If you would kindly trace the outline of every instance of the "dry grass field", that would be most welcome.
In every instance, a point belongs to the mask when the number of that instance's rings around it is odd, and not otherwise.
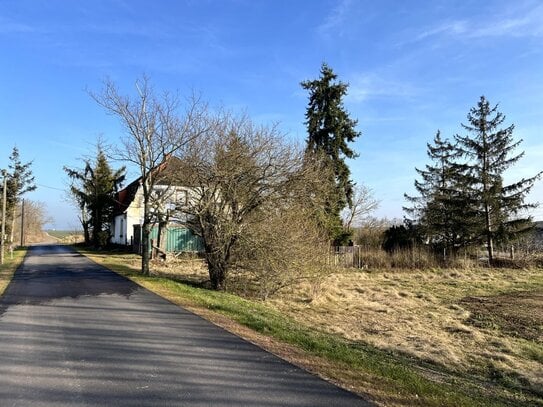
[[[320,284],[318,291],[311,284],[300,284],[268,300],[267,304],[289,317],[324,332],[340,335],[348,340],[366,342],[380,348],[413,356],[420,361],[467,374],[497,379],[516,388],[528,388],[543,395],[543,270],[538,268],[524,269],[503,269],[473,268],[458,270],[444,269],[414,270],[372,270],[340,269]],[[156,264],[154,270],[159,274],[197,283],[205,280],[207,275],[202,262],[184,259],[166,265]],[[431,376],[435,371],[427,370]]]
[[[144,279],[129,271],[138,269],[140,259],[133,255],[103,255],[92,257],[128,275],[139,283],[183,305],[201,303],[209,310],[224,313],[264,334],[268,332],[277,338],[290,338],[289,330],[295,329],[287,321],[292,321],[302,329],[293,343],[304,344],[304,335],[319,331],[331,338],[342,338],[335,344],[332,339],[329,356],[336,360],[353,360],[345,365],[314,362],[314,370],[352,389],[371,396],[379,405],[404,406],[416,404],[432,406],[543,405],[543,268],[511,269],[470,268],[466,269],[384,270],[339,269],[317,286],[306,283],[291,287],[264,302],[251,296],[251,289],[241,284],[234,274],[229,288],[250,301],[234,296],[190,287],[206,287],[207,274],[203,262],[198,259],[178,259],[168,263],[154,262],[152,267],[154,278]],[[355,354],[359,346],[364,350],[368,346],[375,350],[364,354],[371,358],[362,366],[354,366],[359,362]],[[302,356],[293,361],[311,369],[313,362]],[[428,381],[422,384],[409,373],[404,377],[406,367]],[[272,345],[270,351],[289,356],[294,351],[282,352],[281,345]],[[310,341],[306,347],[314,354],[322,354]],[[419,388],[424,394],[420,398],[409,389]],[[477,394],[476,398],[468,402],[467,394]],[[172,279],[186,284],[172,286]],[[278,323],[283,333],[276,333]],[[279,315],[286,319],[284,323],[278,320]],[[340,356],[334,356],[336,345]]]
[[[44,233],[46,237],[39,241],[41,242],[43,241],[54,242],[61,244],[70,244],[83,243],[84,239],[82,232],[77,231],[59,230],[48,230]]]
[[[381,271],[362,271],[346,270],[329,276],[316,297],[311,296],[311,287],[298,287],[269,302],[277,309],[299,321],[327,332],[339,334],[350,340],[368,342],[380,348],[412,355],[421,360],[450,369],[515,382],[511,385],[530,388],[543,395],[543,269],[516,270],[508,269],[474,269],[469,270]]]

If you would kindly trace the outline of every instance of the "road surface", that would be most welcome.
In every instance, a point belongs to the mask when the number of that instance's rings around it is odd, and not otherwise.
[[[0,406],[225,406],[309,406],[370,406],[367,402],[278,358],[140,287],[128,280],[92,262],[64,246],[44,245],[31,247],[23,264],[0,300]]]

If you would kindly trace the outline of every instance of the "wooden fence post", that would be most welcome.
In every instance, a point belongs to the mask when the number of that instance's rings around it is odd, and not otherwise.
[[[358,267],[360,270],[361,266],[361,246],[358,246]]]

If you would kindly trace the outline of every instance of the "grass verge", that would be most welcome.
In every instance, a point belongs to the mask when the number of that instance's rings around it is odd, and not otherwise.
[[[22,262],[26,254],[27,248],[19,248],[13,251],[13,258],[8,251],[6,253],[3,265],[0,265],[0,295],[2,295],[9,284],[16,270]]]
[[[184,307],[271,351],[288,360],[356,392],[367,395],[378,404],[396,406],[509,406],[514,405],[543,406],[540,399],[488,383],[469,376],[448,371],[444,368],[413,359],[401,354],[386,351],[361,342],[348,341],[338,336],[321,332],[282,315],[261,302],[245,299],[229,293],[217,292],[181,283],[170,278],[142,276],[135,268],[130,266],[123,255],[88,252],[79,249],[82,254],[171,301]]]

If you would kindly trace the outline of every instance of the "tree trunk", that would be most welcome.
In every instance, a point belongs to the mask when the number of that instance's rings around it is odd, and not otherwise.
[[[93,223],[92,228],[92,236],[93,244],[96,248],[102,247],[101,236],[102,227],[101,220],[101,214],[100,212],[95,210],[92,216]]]
[[[490,233],[487,236],[487,247],[489,264],[492,265],[493,263],[494,258],[493,257],[493,240]]]
[[[158,227],[157,240],[157,242],[156,246],[162,251],[166,252],[166,242],[167,222],[159,222]]]
[[[90,237],[89,228],[89,223],[87,217],[86,209],[84,207],[82,208],[81,209],[81,214],[80,221],[83,229],[85,245],[89,246],[91,241]]]
[[[220,257],[220,255],[214,254],[213,251],[206,250],[206,261],[208,266],[208,270],[211,284],[213,289],[222,291],[226,289],[226,285],[227,265]]]
[[[488,204],[485,204],[485,213],[486,231],[487,242],[488,260],[490,265],[492,265],[493,261],[493,247],[492,230],[490,222],[490,210]]]
[[[143,275],[150,275],[149,263],[150,261],[150,253],[149,246],[150,242],[151,226],[149,220],[144,218],[144,222],[142,226],[142,263],[141,270]]]
[[[216,290],[223,291],[226,289],[226,270],[224,269],[224,265],[218,264],[212,264],[214,265],[208,263],[209,272],[212,288]]]
[[[82,222],[82,226],[83,228],[85,245],[90,245],[90,241],[89,226],[87,222]]]

